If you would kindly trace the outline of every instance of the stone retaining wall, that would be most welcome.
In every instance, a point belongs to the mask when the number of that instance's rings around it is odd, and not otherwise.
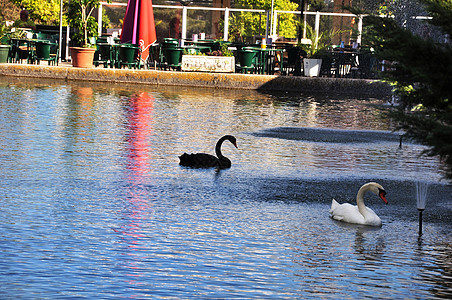
[[[202,87],[229,89],[243,89],[283,91],[314,92],[349,94],[359,96],[385,97],[391,95],[391,88],[388,84],[374,80],[339,78],[312,78],[292,76],[263,75],[193,72],[180,72],[149,70],[118,69],[100,68],[74,68],[70,66],[55,66],[12,64],[0,64],[0,75],[7,76],[26,77],[71,80],[142,84]]]

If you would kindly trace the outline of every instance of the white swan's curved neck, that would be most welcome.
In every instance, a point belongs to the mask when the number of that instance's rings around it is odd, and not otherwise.
[[[367,191],[368,191],[370,187],[367,185],[365,185],[361,187],[358,192],[357,197],[356,199],[359,212],[365,217],[366,217],[368,211],[367,210],[364,203],[364,196]]]

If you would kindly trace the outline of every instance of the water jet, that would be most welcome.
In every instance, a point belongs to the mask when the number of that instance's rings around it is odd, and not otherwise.
[[[427,198],[428,194],[428,183],[424,182],[417,181],[415,184],[416,188],[416,192],[417,208],[419,212],[419,236],[423,235],[422,234],[422,215],[425,208]]]

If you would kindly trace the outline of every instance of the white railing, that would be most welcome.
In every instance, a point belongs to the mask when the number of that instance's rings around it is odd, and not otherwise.
[[[363,22],[363,15],[357,15],[349,13],[338,13],[318,12],[320,11],[315,12],[305,11],[304,14],[304,22],[306,26],[306,15],[315,15],[315,24],[314,28],[317,36],[319,35],[320,27],[320,16],[346,17],[358,17],[358,30],[359,34],[357,38],[357,43],[361,43],[362,28]],[[282,13],[299,15],[302,13],[299,11],[285,11],[275,10],[273,14],[273,20],[272,36],[277,36],[277,22],[278,14],[282,14]],[[303,33],[303,38],[307,37],[306,36],[306,32]]]
[[[300,11],[285,11],[273,10],[273,16],[271,16],[271,11],[267,10],[249,9],[220,8],[204,7],[173,6],[168,5],[153,5],[153,8],[178,9],[182,9],[182,18],[181,39],[187,39],[187,10],[194,10],[217,11],[224,11],[224,23],[223,40],[227,41],[229,37],[228,36],[229,18],[230,12],[244,12],[265,13],[267,17],[266,20],[266,31],[265,36],[277,36],[277,22],[278,14],[287,13],[291,13],[296,15],[300,15]],[[354,14],[338,13],[310,12],[305,10],[304,15],[315,15],[315,30],[318,35],[319,33],[320,16],[357,17]],[[100,2],[100,6],[98,12],[98,31],[100,36],[102,30],[102,17],[103,6],[122,6],[126,7],[127,3],[114,3]],[[362,16],[359,16],[358,30],[359,32],[358,42],[361,42],[362,22]],[[273,28],[270,28],[271,24]],[[306,24],[306,17],[305,22]]]
[[[278,16],[282,14],[289,14],[300,15],[301,11],[293,11],[273,10],[246,9],[224,8],[202,7],[177,6],[165,5],[153,5],[153,8],[158,8],[182,10],[181,35],[182,40],[187,38],[187,10],[220,11],[224,12],[224,23],[223,40],[227,41],[229,37],[228,38],[229,17],[231,12],[243,12],[266,13],[266,26],[265,37],[277,37],[277,32]],[[357,15],[350,13],[337,13],[304,11],[304,22],[306,25],[306,16],[308,15],[315,16],[315,24],[314,28],[317,35],[319,34],[320,28],[320,19],[322,16],[345,17],[354,17],[358,19],[357,27],[358,33],[357,42],[361,44],[361,39],[363,24],[363,19],[364,15]],[[100,35],[102,31],[102,17],[103,6],[121,6],[126,7],[127,3],[119,3],[115,2],[111,3],[104,2],[100,2],[97,19],[98,19],[98,31]],[[412,17],[412,18],[421,20],[430,19],[430,17],[420,16]],[[307,35],[303,32],[303,38]]]
[[[235,12],[245,11],[259,13],[267,13],[266,32],[266,36],[268,36],[269,24],[269,11],[265,10],[247,9],[235,9],[226,7],[226,8],[199,7],[178,6],[162,5],[153,5],[153,8],[178,9],[182,9],[182,19],[181,38],[186,40],[187,24],[187,11],[190,10],[220,11],[223,11],[225,15],[224,19],[224,25],[223,40],[227,41],[228,40],[229,12]],[[110,6],[127,6],[127,3],[114,3],[100,2],[100,6],[98,12],[98,32],[100,36],[102,29],[102,15],[103,5]]]

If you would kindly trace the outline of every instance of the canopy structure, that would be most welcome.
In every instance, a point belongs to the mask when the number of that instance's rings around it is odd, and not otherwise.
[[[152,0],[128,0],[128,4],[126,10],[121,35],[121,43],[128,43],[137,44],[140,46],[142,53],[142,59],[146,60],[149,55],[149,47],[156,42],[156,34],[153,10],[152,4]]]

